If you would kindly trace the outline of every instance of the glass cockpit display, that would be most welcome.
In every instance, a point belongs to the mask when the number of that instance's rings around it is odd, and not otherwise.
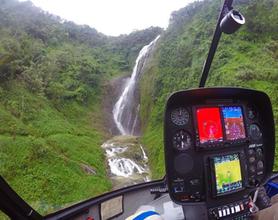
[[[239,106],[215,106],[211,107],[198,107],[196,110],[196,118],[198,130],[199,137],[199,141],[201,145],[212,144],[216,142],[231,141],[235,141],[246,138],[246,134],[242,108]]]
[[[221,120],[220,113],[220,109],[217,107],[207,107],[203,108],[198,108],[197,111],[197,120],[199,135],[201,145],[202,144],[208,142],[223,141],[223,133]]]
[[[245,130],[244,125],[243,119],[243,115],[241,107],[235,106],[230,106],[228,107],[223,107],[221,108],[224,120],[225,128],[225,132],[227,140],[236,140],[246,138]]]
[[[232,154],[228,155],[220,156],[213,157],[213,162],[216,185],[216,195],[219,195],[239,190],[243,187],[243,183],[241,170],[240,161],[239,155],[236,153],[237,154]]]

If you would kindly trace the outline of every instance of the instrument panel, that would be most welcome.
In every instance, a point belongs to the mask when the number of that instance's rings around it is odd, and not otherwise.
[[[164,128],[164,137],[166,170],[169,192],[171,199],[175,202],[183,205],[188,204],[204,203],[211,212],[217,207],[227,203],[242,201],[247,198],[252,191],[259,185],[262,184],[271,173],[273,165],[275,144],[274,137],[274,126],[272,110],[270,101],[268,97],[265,93],[253,90],[234,88],[205,88],[176,92],[169,99],[166,106]]]

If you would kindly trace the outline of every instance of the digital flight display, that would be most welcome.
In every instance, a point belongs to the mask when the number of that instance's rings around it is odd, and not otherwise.
[[[237,154],[232,154],[223,156],[219,156],[213,157],[213,163],[215,172],[216,188],[216,194],[219,195],[238,190],[242,188],[243,188],[242,174],[241,171],[240,163],[239,154],[235,153]]]
[[[227,140],[234,140],[246,138],[245,130],[244,125],[243,119],[243,115],[241,107],[235,106],[237,107],[231,106],[227,107],[223,107],[221,108],[224,119],[225,128],[225,132]]]
[[[203,108],[198,108],[197,111],[197,120],[199,135],[201,145],[202,144],[208,142],[223,141],[223,135],[222,126],[219,107],[207,107]]]

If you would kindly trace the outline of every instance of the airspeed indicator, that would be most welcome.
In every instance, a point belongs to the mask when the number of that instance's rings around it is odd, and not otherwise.
[[[173,144],[174,148],[178,149],[179,150],[187,150],[191,148],[192,146],[192,141],[191,137],[189,133],[183,130],[178,131],[174,136],[173,139]]]
[[[184,108],[182,107],[181,107],[174,109],[171,113],[171,119],[174,124],[181,126],[186,125],[189,121],[189,115],[188,111]]]

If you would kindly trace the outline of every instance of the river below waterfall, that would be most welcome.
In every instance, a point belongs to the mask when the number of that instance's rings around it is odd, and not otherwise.
[[[106,154],[107,162],[110,168],[109,173],[110,178],[113,184],[113,188],[116,189],[139,183],[145,182],[150,180],[150,171],[148,165],[148,158],[143,147],[139,142],[138,137],[130,136],[115,136],[115,137],[105,142],[102,146],[104,149]]]
[[[144,182],[149,181],[151,177],[148,165],[148,158],[145,152],[144,147],[140,144],[138,135],[140,134],[140,119],[139,114],[140,110],[139,83],[140,78],[147,60],[152,51],[155,46],[156,42],[159,38],[159,36],[142,48],[136,60],[131,76],[125,80],[123,82],[121,86],[122,90],[121,94],[117,98],[112,110],[113,119],[117,129],[118,134],[111,139],[105,142],[102,147],[105,151],[109,169],[108,173],[113,184],[113,188],[116,189]]]

